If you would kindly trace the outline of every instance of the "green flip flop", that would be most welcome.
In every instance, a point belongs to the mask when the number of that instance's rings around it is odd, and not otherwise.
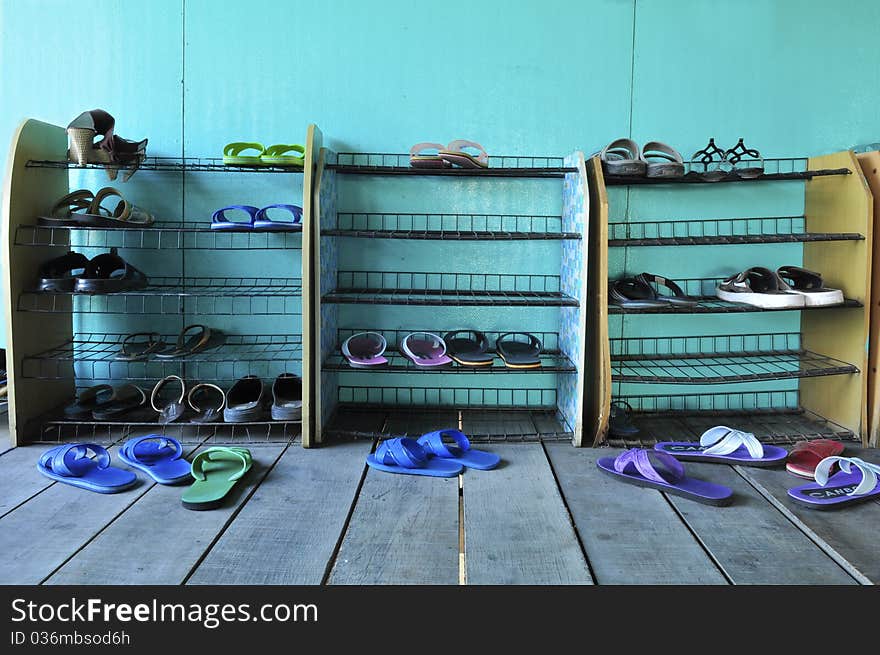
[[[191,486],[182,493],[181,501],[184,508],[197,511],[214,509],[222,505],[224,499],[236,484],[252,467],[252,456],[248,449],[236,447],[212,447],[198,453],[191,463],[191,473],[195,480]]]
[[[261,143],[247,142],[235,142],[225,145],[223,152],[223,163],[226,165],[251,166],[260,166],[265,165],[261,160],[261,156],[266,153],[265,147]],[[248,150],[253,150],[257,151],[257,155],[241,155],[240,153]]]
[[[305,163],[304,159],[305,149],[302,145],[294,144],[279,144],[267,147],[260,158],[262,164],[272,166],[284,166],[303,167]],[[288,152],[296,152],[301,155],[289,155]]]

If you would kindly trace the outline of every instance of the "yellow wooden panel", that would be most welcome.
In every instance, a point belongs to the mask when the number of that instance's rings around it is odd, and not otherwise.
[[[34,288],[40,265],[47,260],[65,254],[67,247],[32,247],[15,245],[16,229],[22,225],[34,225],[37,215],[48,210],[55,200],[68,193],[68,175],[66,169],[26,168],[27,160],[66,160],[67,136],[64,128],[34,120],[25,120],[13,137],[3,186],[2,241],[4,245],[0,259],[4,301],[4,316],[7,340],[7,363],[10,437],[14,446],[39,437],[34,419],[70,400],[74,394],[74,379],[43,381],[22,378],[22,359],[59,345],[72,338],[72,316],[69,312],[56,314],[16,311],[20,293]]]
[[[873,220],[873,199],[859,164],[851,150],[809,159],[809,169],[848,168],[854,173],[844,176],[818,177],[806,182],[805,209],[807,229],[811,232],[857,232],[866,236],[864,241],[805,243],[804,248],[804,267],[821,272],[828,286],[842,289],[846,297],[870,304],[871,263]],[[867,385],[869,314],[867,308],[802,311],[801,324],[804,348],[856,365],[862,371],[857,374],[804,379],[800,385],[802,406],[854,431],[867,444]]]
[[[607,291],[608,269],[608,198],[599,157],[593,157],[587,164],[590,204],[589,212],[588,283],[586,314],[587,346],[587,365],[585,389],[585,430],[592,432],[593,445],[598,445],[606,441],[611,398],[611,371],[608,326],[608,304]]]
[[[880,361],[880,255],[878,251],[880,244],[873,242],[873,246],[870,250],[872,267],[869,320],[868,364],[867,399],[868,443],[876,448],[880,444],[880,388],[877,384],[877,371]],[[875,151],[856,155],[875,201],[873,208],[873,229],[880,229],[880,194],[880,152]]]
[[[305,448],[313,445],[315,390],[314,363],[317,351],[315,341],[315,334],[312,330],[312,318],[314,311],[314,300],[312,294],[315,282],[315,272],[318,260],[315,256],[316,229],[315,202],[315,193],[317,160],[322,144],[322,133],[315,124],[308,125],[304,169],[303,194],[302,272],[302,314],[301,318],[302,338],[302,365],[304,394],[301,433],[302,444]]]
[[[313,360],[312,376],[313,386],[311,391],[312,397],[312,424],[311,445],[320,444],[323,439],[321,388],[322,381],[321,358],[321,285],[320,258],[321,238],[320,205],[321,187],[326,161],[327,148],[321,148],[318,155],[316,167],[314,187],[312,195],[313,211],[313,230],[314,234],[313,245],[312,287],[311,291],[312,301],[312,314],[310,320],[310,328],[312,332]]]

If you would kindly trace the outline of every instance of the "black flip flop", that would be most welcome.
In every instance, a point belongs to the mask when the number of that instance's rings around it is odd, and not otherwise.
[[[273,420],[286,421],[300,421],[302,417],[302,381],[299,376],[289,373],[283,373],[276,378],[272,388],[273,402],[271,409],[271,416]]]
[[[610,404],[609,427],[609,431],[612,436],[623,438],[633,437],[641,431],[632,422],[631,416],[633,409],[628,402],[621,400],[615,400]]]
[[[67,292],[74,291],[80,276],[85,275],[90,261],[83,254],[72,252],[45,262],[40,268],[39,275],[39,290],[50,292]]]
[[[500,357],[504,360],[505,366],[509,368],[522,369],[541,368],[540,354],[542,350],[542,345],[539,339],[532,334],[520,332],[511,332],[500,335],[496,341],[496,349]],[[527,343],[516,339],[516,337],[525,337],[529,339]]]
[[[178,336],[175,346],[155,353],[158,358],[181,358],[199,352],[215,348],[225,343],[226,337],[222,331],[211,328],[201,324],[192,324],[184,328]]]
[[[75,401],[64,408],[64,413],[66,417],[73,419],[90,418],[94,410],[112,403],[114,396],[114,390],[112,386],[107,384],[100,384],[85,389],[79,393]]]
[[[113,389],[113,397],[111,401],[96,408],[92,412],[92,417],[97,420],[108,420],[121,416],[146,404],[146,393],[139,387],[132,384],[126,384]]]
[[[164,346],[164,342],[159,334],[155,332],[141,332],[131,334],[125,337],[122,343],[120,352],[114,357],[118,360],[129,361],[137,361],[147,359],[149,355],[155,352]]]
[[[489,341],[484,333],[474,330],[458,330],[446,334],[444,338],[447,348],[447,354],[455,361],[463,366],[478,367],[492,366],[494,359],[493,354],[488,352],[489,348]]]
[[[89,261],[84,275],[77,279],[74,291],[79,293],[96,294],[107,294],[141,289],[147,286],[148,281],[145,274],[118,256],[117,248],[111,248],[110,252],[98,255]]]

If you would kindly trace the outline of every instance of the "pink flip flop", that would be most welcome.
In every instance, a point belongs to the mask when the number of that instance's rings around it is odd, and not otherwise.
[[[345,340],[340,350],[352,368],[372,368],[385,365],[389,362],[383,355],[387,347],[387,342],[384,336],[375,332],[361,332],[353,335]]]
[[[432,368],[449,365],[453,361],[446,353],[446,345],[442,338],[435,334],[424,332],[414,332],[404,336],[399,345],[399,351],[419,368]]]

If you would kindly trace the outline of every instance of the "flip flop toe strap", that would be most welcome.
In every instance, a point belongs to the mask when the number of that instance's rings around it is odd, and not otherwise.
[[[836,462],[844,473],[851,474],[853,465],[861,472],[862,478],[858,485],[846,495],[851,496],[863,495],[874,490],[877,485],[877,475],[880,471],[880,465],[870,463],[856,457],[831,456],[820,461],[815,470],[815,480],[819,485],[824,486],[828,483],[831,468]]]
[[[672,456],[663,452],[636,448],[625,451],[614,460],[614,469],[619,473],[638,473],[643,477],[654,482],[675,484],[685,477],[684,466]],[[658,469],[650,459],[652,458],[664,468]]]
[[[427,454],[425,450],[416,440],[405,437],[384,440],[377,448],[375,455],[376,459],[386,465],[393,466],[399,466],[403,468],[424,468],[427,464]]]
[[[458,453],[453,453],[444,442],[444,437],[454,440],[458,448],[462,451],[466,451],[470,449],[470,444],[466,435],[458,430],[451,429],[447,430],[439,430],[426,434],[419,438],[418,443],[428,452],[439,457],[455,457]]]
[[[64,477],[81,477],[91,468],[89,464],[90,460],[87,456],[89,450],[96,454],[97,469],[107,469],[110,465],[110,456],[107,450],[100,445],[88,443],[68,444],[46,452],[41,458],[41,464],[55,473]]]
[[[173,453],[166,457],[163,452],[161,457],[170,461],[177,460],[182,456],[183,452],[182,446],[179,441],[173,438],[162,435],[154,434],[150,434],[134,438],[129,440],[123,445],[122,450],[126,457],[131,460],[143,464],[148,464],[149,462],[142,459],[138,456],[138,449],[144,442],[153,441],[158,441],[158,451],[165,451],[169,446],[173,448]],[[156,452],[151,459],[155,459]]]
[[[245,449],[237,448],[214,447],[201,452],[193,459],[191,466],[191,472],[194,478],[201,481],[207,480],[207,476],[205,472],[205,465],[210,462],[224,461],[241,462],[241,468],[229,477],[228,481],[233,482],[238,480],[243,477],[251,467],[252,463],[252,458],[249,451]]]
[[[754,460],[764,457],[764,448],[760,441],[752,434],[724,426],[716,426],[704,432],[700,439],[700,445],[704,447],[703,455],[729,455],[744,446]]]

